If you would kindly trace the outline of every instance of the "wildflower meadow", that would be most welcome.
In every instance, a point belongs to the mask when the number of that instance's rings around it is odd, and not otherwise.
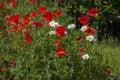
[[[101,18],[103,14],[99,6],[92,6],[86,7],[82,4],[88,4],[86,3],[80,3],[79,0],[76,0],[77,3],[72,4],[75,0],[71,0],[67,2],[63,0],[0,0],[0,80],[117,80],[119,79],[115,76],[117,75],[112,72],[112,69],[109,65],[105,63],[104,58],[99,47],[98,43],[98,32],[102,32],[99,26],[100,22],[102,24]],[[78,8],[77,5],[81,5]],[[76,8],[74,5],[76,4]]]

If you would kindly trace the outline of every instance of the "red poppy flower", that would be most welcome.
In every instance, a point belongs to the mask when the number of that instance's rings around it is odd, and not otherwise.
[[[28,28],[24,29],[23,28],[22,33],[27,34],[30,32],[30,29],[26,29]]]
[[[42,5],[38,8],[37,13],[39,14],[47,10],[47,7],[46,6],[42,6]]]
[[[111,73],[111,69],[108,67],[107,66],[106,71],[109,75]]]
[[[57,26],[55,30],[56,34],[60,37],[64,37],[66,29],[65,26]]]
[[[22,20],[22,24],[27,25],[29,22],[30,14],[26,14]]]
[[[89,26],[90,27],[86,28],[88,29],[83,32],[90,34],[95,34],[95,30]]]
[[[52,13],[49,11],[45,11],[47,12],[44,12],[43,16],[42,16],[44,20],[48,20],[51,21],[52,19]]]
[[[18,28],[19,30],[25,26],[23,23],[19,23],[21,24],[18,24]]]
[[[81,36],[75,40],[78,42],[81,42],[83,37]]]
[[[29,22],[29,17],[24,17],[22,20],[22,24],[27,25]]]
[[[65,56],[66,54],[66,52],[64,48],[57,48],[56,51],[56,55],[59,56]]]
[[[16,62],[13,60],[12,59],[9,63],[10,66],[13,66]]]
[[[97,14],[99,10],[95,8],[90,8],[92,9],[88,10],[88,14],[92,17],[93,17]]]
[[[89,16],[84,15],[86,16],[82,16],[78,18],[80,24],[81,23],[83,25],[88,25],[89,24],[88,17]]]
[[[82,53],[84,52],[88,49],[84,48],[80,48],[79,51],[80,55],[84,54]]]
[[[26,34],[25,37],[24,42],[27,43],[31,41],[31,37],[30,34]]]
[[[55,17],[57,17],[63,12],[61,10],[55,10],[53,13],[54,18]]]
[[[35,11],[31,11],[30,14],[31,18],[32,17],[37,15],[37,12]]]
[[[34,21],[34,26],[42,26],[43,25],[41,21]]]
[[[35,0],[29,0],[29,2],[35,2]]]
[[[56,46],[61,46],[62,42],[59,40],[55,40],[54,43]]]
[[[0,8],[4,6],[4,4],[0,2]]]
[[[7,66],[2,66],[2,71],[3,71],[7,70]]]
[[[20,15],[18,13],[17,15],[11,16],[10,19],[11,23],[15,25],[18,24],[19,18],[20,20]]]
[[[9,7],[14,7],[16,5],[16,1],[14,0],[12,0],[9,5],[11,6]]]
[[[34,3],[38,1],[36,0],[29,0],[29,2],[30,2]]]
[[[14,26],[15,27],[11,28],[12,31],[17,32],[19,31],[18,27]]]
[[[20,19],[20,14],[18,14],[12,17],[14,19]]]
[[[12,14],[7,14],[5,17],[5,18],[10,19],[12,16]]]
[[[30,17],[30,13],[29,13],[25,15],[24,18],[29,18]]]

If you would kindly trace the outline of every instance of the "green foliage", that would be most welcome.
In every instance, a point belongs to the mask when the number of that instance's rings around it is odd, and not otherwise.
[[[4,27],[0,32],[0,66],[1,68],[4,64],[5,65],[7,66],[7,70],[4,70],[0,69],[0,78],[1,80],[5,77],[9,80],[13,75],[15,80],[74,80],[106,80],[108,79],[110,75],[109,75],[105,72],[106,66],[106,65],[102,63],[102,57],[99,53],[99,51],[95,48],[97,47],[94,42],[89,42],[85,40],[85,36],[87,36],[87,34],[80,32],[81,31],[76,29],[74,30],[70,30],[66,29],[67,33],[65,37],[61,38],[55,35],[49,35],[49,31],[54,30],[54,28],[46,26],[44,21],[41,16],[44,14],[40,14],[40,15],[30,18],[33,20],[39,20],[43,22],[43,26],[41,27],[36,27],[33,25],[29,24],[24,27],[25,28],[29,28],[30,30],[30,34],[32,38],[30,42],[31,43],[24,43],[23,38],[25,37],[24,36],[21,29],[19,32],[7,31],[8,26],[7,25],[3,23],[7,20],[5,19],[1,20],[2,22],[2,26]],[[88,10],[88,8],[82,5],[79,6],[79,2],[83,2],[79,0],[78,0],[74,3],[73,4],[74,0],[70,0],[65,8],[65,4],[67,1],[62,2],[64,3],[64,4],[51,0],[45,0],[40,2],[42,3],[35,3],[37,4],[30,3],[26,0],[27,1],[21,0],[23,1],[17,0],[17,6],[13,7],[15,8],[11,8],[6,4],[5,3],[6,6],[4,7],[7,11],[5,15],[0,15],[4,18],[6,14],[11,13],[15,15],[19,13],[22,17],[19,22],[19,24],[23,17],[23,16],[33,10],[36,10],[39,6],[40,5],[47,5],[48,9],[52,12],[57,9],[59,9],[63,10],[63,14],[56,18],[55,17],[55,21],[59,22],[62,26],[63,25],[67,26],[74,19],[73,16],[69,15],[68,13],[70,10],[70,14],[75,13],[75,15],[79,12]],[[54,44],[54,40],[58,40],[57,39],[62,41],[63,45],[61,47],[65,48],[67,54],[64,56],[56,56],[55,51],[58,47],[57,48]],[[87,52],[90,56],[90,58],[86,60],[82,60],[82,55],[80,55],[78,50],[81,48],[87,48],[86,54]],[[75,39],[79,37],[81,35],[83,35],[83,38],[82,42],[77,42]],[[16,64],[11,67],[9,64],[10,64],[10,60],[15,60]],[[84,3],[87,2],[86,0]]]

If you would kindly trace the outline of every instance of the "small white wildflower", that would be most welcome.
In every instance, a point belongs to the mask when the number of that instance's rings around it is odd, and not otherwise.
[[[56,22],[53,20],[54,21],[50,21],[49,24],[51,27],[56,27],[58,24],[58,22]]]
[[[56,32],[54,31],[50,31],[49,34],[52,35],[56,34]]]
[[[95,40],[94,39],[94,35],[88,35],[90,36],[86,36],[86,40],[91,41]]]
[[[82,57],[83,60],[85,60],[90,58],[89,55],[90,54],[83,54]]]
[[[74,24],[69,24],[67,28],[70,29],[75,29],[76,25]]]
[[[85,25],[83,26],[82,26],[80,30],[84,32],[86,29],[87,31],[87,26]]]

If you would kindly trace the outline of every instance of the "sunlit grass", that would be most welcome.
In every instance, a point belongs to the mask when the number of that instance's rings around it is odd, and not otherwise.
[[[120,48],[120,44],[119,43],[115,43],[111,41],[104,41],[106,42],[102,42],[98,44],[98,48],[100,52],[101,55],[102,53],[103,61],[103,62],[109,66],[112,70],[112,74],[117,75],[120,79],[120,50],[119,52]]]

